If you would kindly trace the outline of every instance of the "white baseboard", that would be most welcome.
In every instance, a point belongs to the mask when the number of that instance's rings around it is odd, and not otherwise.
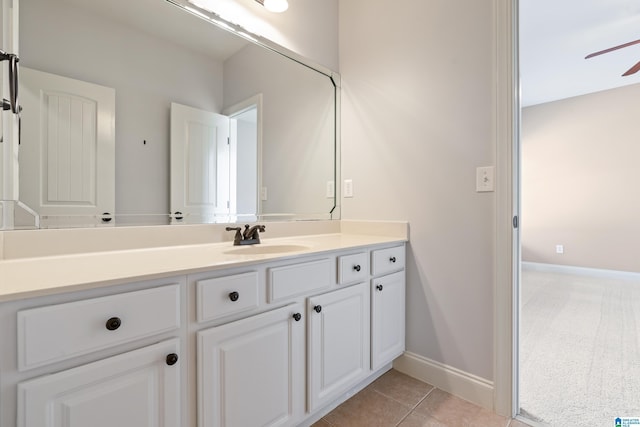
[[[550,272],[562,273],[594,277],[624,279],[640,280],[640,273],[624,271],[602,269],[583,267],[553,264],[530,262],[522,262],[521,265],[523,270]]]
[[[489,410],[493,411],[494,401],[494,387],[493,382],[430,359],[414,353],[406,352],[393,362],[393,368],[412,377],[428,383],[444,391],[452,394]]]

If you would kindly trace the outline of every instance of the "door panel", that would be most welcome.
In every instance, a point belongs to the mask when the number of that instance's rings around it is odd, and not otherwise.
[[[372,280],[372,344],[372,369],[376,370],[403,353],[405,346],[405,273],[403,271]]]
[[[229,118],[222,115],[178,104],[172,102],[171,107],[171,213],[182,212],[182,222],[200,222],[213,219],[216,215],[228,213],[230,199]]]
[[[25,427],[157,427],[170,427],[180,425],[180,364],[168,365],[165,361],[168,354],[178,353],[179,341],[174,339],[93,363],[18,384],[18,427]]]
[[[304,364],[305,358],[304,321],[294,321],[293,314],[302,312],[302,304],[295,304],[218,327],[199,332],[198,336],[199,420],[199,427],[270,426],[293,426],[304,413]]]
[[[103,224],[102,214],[107,213],[113,214],[115,209],[115,93],[114,89],[22,67],[20,76],[22,120],[39,126],[23,126],[20,153],[20,200],[40,214],[42,226],[71,220],[56,219],[55,217],[75,217],[76,225]]]
[[[366,377],[370,371],[370,303],[369,288],[365,282],[347,288],[310,298],[307,305],[309,330],[308,344],[309,348],[309,371],[308,386],[309,412],[314,410],[329,402]]]

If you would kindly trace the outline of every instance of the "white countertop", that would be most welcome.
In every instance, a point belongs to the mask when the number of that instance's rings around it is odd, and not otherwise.
[[[405,242],[407,237],[342,233],[336,233],[277,238],[263,238],[260,246],[265,247],[283,245],[301,245],[305,248],[291,252],[279,252],[260,254],[239,254],[234,249],[247,247],[233,246],[231,242],[179,245],[136,249],[120,250],[0,260],[0,301],[7,301],[71,291],[81,290],[138,280],[216,269],[237,267],[253,263],[283,259],[294,259],[301,256],[330,251],[345,250],[366,246]]]

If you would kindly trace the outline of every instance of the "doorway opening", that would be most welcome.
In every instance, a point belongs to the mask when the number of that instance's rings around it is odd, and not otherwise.
[[[545,425],[616,426],[616,420],[640,415],[640,349],[639,345],[640,303],[640,228],[636,219],[640,213],[640,198],[630,192],[629,183],[640,181],[640,171],[635,160],[640,156],[640,148],[636,143],[640,130],[634,118],[640,89],[640,76],[629,78],[620,76],[628,67],[603,57],[596,63],[584,58],[590,53],[617,43],[609,38],[613,32],[622,40],[633,35],[624,34],[626,24],[640,11],[632,1],[622,0],[613,3],[602,0],[550,2],[546,1],[518,0],[518,9],[521,92],[518,150],[519,154],[518,197],[520,201],[520,260],[515,261],[520,277],[515,286],[517,312],[516,413],[527,419]],[[617,52],[633,65],[638,59],[640,50]],[[576,55],[575,63],[565,65],[564,58]],[[564,76],[562,69],[570,67],[573,71]],[[600,83],[601,75],[610,82]],[[549,20],[550,7],[555,11]]]

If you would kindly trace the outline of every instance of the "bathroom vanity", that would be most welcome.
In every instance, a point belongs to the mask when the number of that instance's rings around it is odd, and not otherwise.
[[[5,259],[0,262],[0,425],[24,427],[61,426],[272,426],[309,425],[390,368],[390,362],[404,351],[405,304],[405,260],[406,224],[395,224],[401,232],[372,235],[355,230],[291,237],[265,238],[260,245],[237,247],[228,242],[189,244]]]

